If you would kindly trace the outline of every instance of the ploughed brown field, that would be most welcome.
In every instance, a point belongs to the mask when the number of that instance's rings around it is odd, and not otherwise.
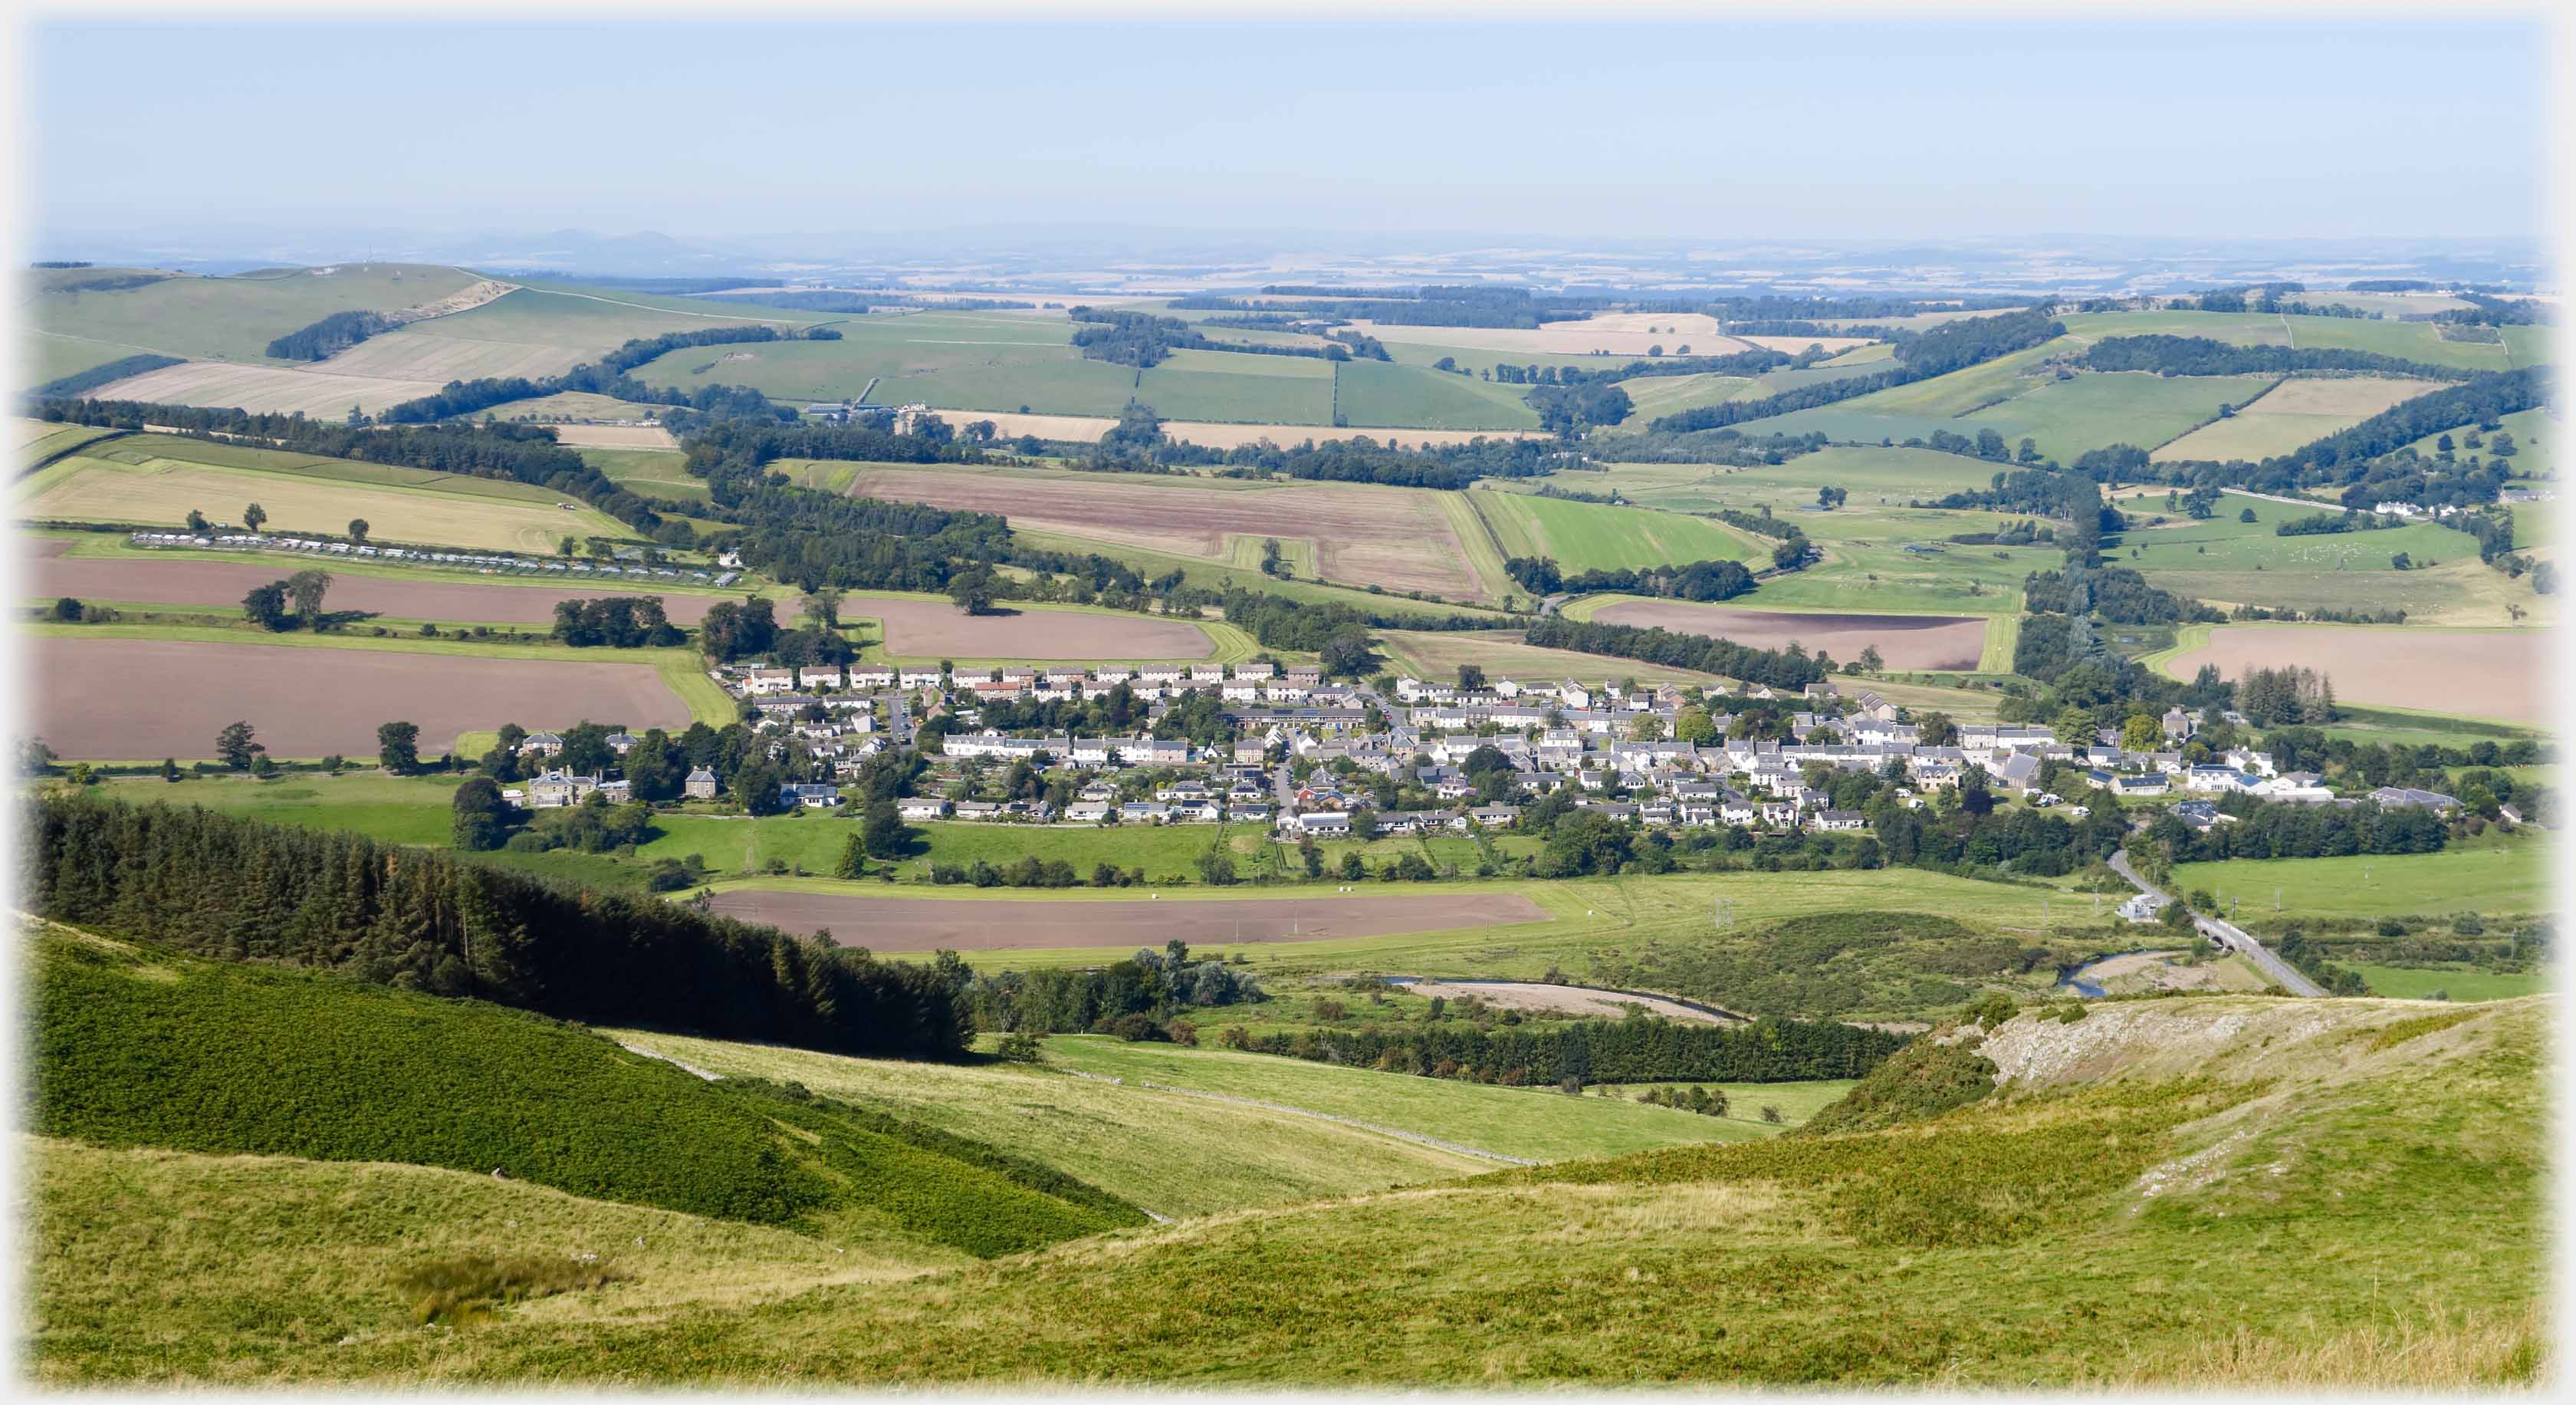
[[[1885,667],[1892,669],[1974,670],[1983,652],[1986,621],[1980,617],[1773,612],[1679,602],[1631,601],[1603,607],[1591,617],[1597,622],[1667,630],[1729,640],[1750,647],[1778,649],[1795,640],[1810,655],[1824,650],[1838,663],[1854,661],[1865,648],[1876,646]]]
[[[40,637],[26,641],[30,713],[21,726],[67,760],[209,759],[219,730],[236,719],[248,721],[271,754],[291,758],[340,753],[363,763],[377,756],[377,725],[398,719],[418,724],[423,754],[441,753],[462,733],[514,722],[537,731],[588,719],[641,731],[647,727],[686,728],[691,713],[649,664],[506,659],[348,648],[209,643],[119,638]]]
[[[356,610],[397,618],[504,624],[551,624],[558,600],[659,594],[667,617],[683,627],[698,624],[712,605],[731,597],[659,591],[646,586],[601,581],[586,589],[455,582],[360,575],[333,570],[327,561],[321,566],[333,576],[324,607],[335,612]],[[37,597],[237,608],[251,589],[286,578],[311,563],[281,559],[262,563],[184,559],[79,558],[59,555],[70,543],[55,539],[32,539],[29,593]]]
[[[1015,527],[1077,536],[1182,556],[1226,560],[1230,536],[1313,541],[1319,554],[1318,574],[1325,580],[1378,585],[1393,593],[1418,590],[1461,600],[1481,600],[1483,591],[1446,516],[1431,493],[1410,489],[1338,483],[1205,487],[1162,482],[1118,481],[1118,476],[1067,472],[1059,476],[1006,475],[941,469],[864,468],[850,486],[854,495],[1005,515]]]
[[[2548,633],[2538,630],[2455,630],[2421,626],[2249,625],[2211,627],[2208,644],[2175,657],[2163,666],[2170,675],[2188,680],[2205,664],[2216,664],[2223,678],[2234,682],[2246,669],[2303,665],[2328,676],[2338,702],[2419,709],[2532,724],[2544,723],[2553,713],[2546,692],[2552,662]]]
[[[842,604],[843,618],[875,618],[884,625],[887,651],[902,657],[1050,660],[1200,660],[1213,652],[1213,641],[1198,627],[1183,620],[1026,608],[973,617],[948,601],[853,597]]]
[[[882,952],[1084,947],[1121,948],[1162,945],[1175,937],[1191,942],[1262,942],[1369,936],[1544,921],[1550,914],[1521,894],[1226,900],[1017,901],[904,898],[745,889],[715,894],[712,909],[722,915],[802,934],[829,927],[837,941]]]

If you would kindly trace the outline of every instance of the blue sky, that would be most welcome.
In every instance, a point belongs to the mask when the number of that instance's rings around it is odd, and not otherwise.
[[[432,230],[582,228],[711,236],[1073,221],[1209,229],[1662,237],[1910,239],[2048,233],[2272,237],[2538,235],[2544,222],[2546,40],[2529,23],[2325,18],[2261,25],[2204,13],[2083,25],[2022,18],[1926,25],[1850,14],[1825,22],[1391,24],[1114,22],[1074,28],[1001,19],[943,27],[782,19],[700,29],[602,20],[513,30],[482,21],[424,26],[44,27],[27,35],[29,153],[41,227],[59,230],[310,221]]]

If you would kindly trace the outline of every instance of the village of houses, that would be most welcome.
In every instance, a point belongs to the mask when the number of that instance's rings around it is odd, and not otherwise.
[[[1899,801],[1914,808],[1979,768],[1994,796],[2084,817],[2088,809],[2042,787],[2049,762],[2080,768],[2086,785],[2122,800],[2178,797],[2172,812],[2196,829],[2230,821],[2214,801],[2235,792],[2278,802],[2351,805],[2311,773],[2280,773],[2269,753],[2194,744],[2202,718],[2175,708],[2161,718],[2164,750],[2127,751],[2108,730],[2091,745],[2068,744],[2043,727],[1958,721],[1951,743],[1926,745],[1904,709],[1867,690],[1819,682],[1788,698],[1757,685],[1731,695],[1701,693],[1719,738],[1701,743],[1672,739],[1687,699],[1681,689],[1497,679],[1476,690],[1400,676],[1382,691],[1265,665],[990,669],[983,677],[922,667],[724,667],[711,672],[773,738],[773,756],[801,747],[815,775],[849,779],[877,752],[914,744],[921,720],[946,719],[920,793],[897,801],[903,820],[1075,825],[1228,823],[1271,827],[1284,842],[1350,835],[1356,814],[1378,835],[1510,826],[1524,801],[1571,787],[1575,807],[1644,826],[1853,831],[1868,827],[1862,812],[1831,808],[1807,780],[1810,766],[1902,772]],[[998,702],[1090,701],[1125,687],[1148,726],[1191,691],[1215,690],[1234,736],[1222,747],[1136,734],[1007,733],[980,726],[983,707]],[[1074,768],[1089,780],[1061,809],[1042,800],[949,799],[947,783],[993,762]],[[549,769],[507,799],[537,810],[578,803],[594,792],[622,799],[623,782]],[[1788,742],[1725,738],[1733,699],[1783,706]],[[1462,764],[1480,747],[1493,747],[1512,769],[1511,803],[1482,803]],[[1410,781],[1445,807],[1377,812],[1369,803],[1375,777]],[[783,787],[783,803],[817,810],[846,804],[842,784],[819,781]],[[2386,786],[2367,797],[2384,806],[2459,807],[2452,796]],[[686,779],[687,799],[719,799],[718,779],[701,768]],[[521,744],[533,756],[561,751],[561,737],[539,732]],[[1156,780],[1148,794],[1117,782],[1129,771]],[[620,755],[637,740],[620,733],[608,741]]]

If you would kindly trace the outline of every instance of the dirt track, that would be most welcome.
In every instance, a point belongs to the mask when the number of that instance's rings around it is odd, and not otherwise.
[[[325,606],[332,611],[360,611],[397,618],[500,624],[551,624],[558,600],[660,594],[667,617],[681,626],[696,625],[713,605],[731,597],[659,592],[645,586],[602,581],[585,589],[390,578],[333,571]],[[237,609],[250,589],[285,578],[310,564],[281,558],[239,562],[190,559],[75,558],[58,555],[69,544],[54,538],[31,540],[27,592],[42,599],[59,597]]]
[[[1255,943],[1383,935],[1544,921],[1549,915],[1525,895],[1506,893],[1301,899],[1056,901],[1043,900],[953,900],[741,889],[716,894],[715,912],[801,934],[829,927],[837,941],[883,952],[946,949],[965,951],[1074,947],[1158,947],[1175,937],[1197,944]]]
[[[443,752],[461,732],[492,729],[513,721],[533,730],[565,726],[585,718],[635,729],[687,727],[690,712],[649,664],[506,659],[351,648],[241,645],[146,639],[41,637],[25,641],[29,716],[22,725],[68,760],[211,759],[218,730],[236,719],[251,722],[259,740],[280,757],[317,757],[334,751],[368,764],[377,754],[376,728],[389,719],[415,722],[425,756]]]
[[[1608,605],[1594,614],[1594,621],[1722,638],[1747,646],[1776,649],[1796,640],[1810,655],[1828,651],[1838,663],[1855,660],[1866,647],[1876,646],[1886,667],[1896,669],[1973,670],[1982,656],[1986,621],[1976,617],[1771,612],[1691,603],[1638,601]]]

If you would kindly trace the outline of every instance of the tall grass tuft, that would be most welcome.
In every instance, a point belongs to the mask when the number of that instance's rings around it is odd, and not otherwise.
[[[629,1277],[594,1254],[571,1256],[524,1254],[499,1255],[475,1253],[435,1259],[410,1268],[396,1279],[395,1287],[412,1298],[417,1322],[457,1327],[483,1320],[498,1306],[575,1291],[596,1289]]]

